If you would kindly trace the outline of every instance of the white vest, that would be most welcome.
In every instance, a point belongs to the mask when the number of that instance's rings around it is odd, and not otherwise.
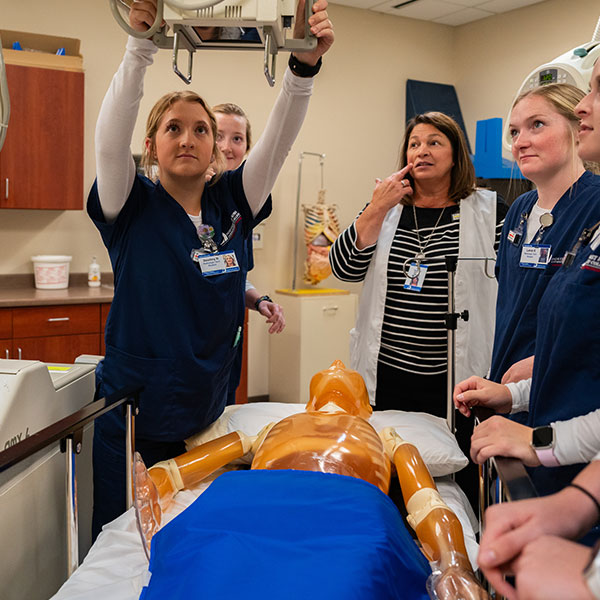
[[[456,333],[455,376],[457,383],[471,375],[485,376],[490,368],[495,322],[495,309],[497,290],[497,281],[486,276],[484,261],[458,261],[455,279],[455,312],[469,311],[469,321],[459,320]],[[389,211],[384,220],[366,276],[360,298],[356,326],[350,331],[350,345],[351,367],[359,372],[365,380],[371,404],[375,405],[375,396],[377,377],[377,361],[379,353],[387,285],[387,274],[389,253],[400,218],[402,206],[398,205]],[[460,202],[459,239],[459,258],[470,257],[495,257],[496,193],[486,190],[478,190]],[[493,274],[493,264],[489,264],[488,272]]]

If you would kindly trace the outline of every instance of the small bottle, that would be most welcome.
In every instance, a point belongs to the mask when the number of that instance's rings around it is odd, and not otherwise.
[[[89,266],[88,273],[88,285],[91,287],[97,287],[101,285],[101,276],[100,265],[96,261],[96,257],[94,256]]]

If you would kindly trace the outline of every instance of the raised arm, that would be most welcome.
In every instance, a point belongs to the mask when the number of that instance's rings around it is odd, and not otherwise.
[[[133,132],[143,92],[143,81],[146,69],[153,61],[153,55],[159,50],[150,40],[138,39],[129,37],[125,54],[104,98],[97,121],[95,138],[96,168],[99,198],[105,219],[110,222],[116,219],[130,193],[135,175],[135,166],[130,146]],[[138,30],[147,29],[145,25],[152,17],[153,2],[134,2],[130,18],[131,25]]]
[[[258,213],[272,189],[276,179],[304,121],[313,87],[313,78],[297,76],[287,67],[283,80],[282,88],[261,137],[252,149],[247,159],[243,174],[243,183],[246,197],[254,215]],[[327,0],[317,0],[313,6],[313,14],[309,20],[311,31],[317,38],[317,46],[314,51],[294,55],[298,61],[308,66],[314,66],[331,46],[334,39],[332,25],[327,13]],[[303,19],[297,19],[296,37],[303,36]],[[304,2],[300,2],[298,8],[299,15],[303,13]]]

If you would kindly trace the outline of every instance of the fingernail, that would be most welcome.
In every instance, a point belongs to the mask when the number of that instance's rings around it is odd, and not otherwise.
[[[456,396],[457,400],[461,400],[460,401],[464,400],[464,395],[461,393]]]
[[[491,550],[485,550],[479,553],[478,562],[486,564],[494,564],[497,558],[495,551]]]

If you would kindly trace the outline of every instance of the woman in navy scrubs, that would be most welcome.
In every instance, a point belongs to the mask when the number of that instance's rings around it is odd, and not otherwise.
[[[318,42],[315,50],[291,56],[280,92],[263,135],[242,167],[234,171],[223,171],[224,160],[216,144],[217,128],[214,115],[202,98],[190,91],[167,94],[156,103],[148,118],[142,164],[153,180],[136,175],[129,145],[143,92],[143,77],[157,49],[150,40],[129,38],[125,55],[103,102],[96,129],[97,179],[88,198],[88,212],[101,234],[110,256],[115,279],[114,297],[106,328],[106,356],[97,369],[98,395],[107,396],[126,386],[143,386],[136,426],[136,448],[148,464],[180,454],[184,449],[183,439],[212,423],[224,410],[231,367],[243,328],[247,242],[253,227],[270,213],[270,191],[303,121],[312,89],[312,80],[334,38],[326,0],[316,1],[309,25]],[[121,414],[114,410],[96,421],[94,441],[94,538],[104,524],[119,516],[125,508],[124,422]],[[156,0],[135,1],[130,12],[130,23],[134,30],[145,31],[155,21]],[[206,172],[212,161],[217,165],[217,175],[205,186]],[[298,19],[297,33],[303,34],[303,21]]]
[[[492,417],[477,427],[472,438],[472,458],[480,464],[492,455],[515,456],[534,469],[531,474],[538,493],[544,495],[561,490],[582,469],[582,464],[562,466],[555,453],[554,423],[566,421],[600,409],[600,322],[598,315],[600,300],[600,184],[594,176],[595,182],[590,184],[595,192],[591,198],[593,209],[579,227],[540,299],[535,322],[535,361],[529,390],[527,384],[510,387],[472,377],[455,388],[455,403],[463,413],[468,413],[471,405],[484,404],[500,412],[507,412],[519,404],[528,411],[525,426],[499,417]],[[582,120],[578,153],[582,160],[600,159],[600,146],[593,143],[599,133],[594,128],[589,107],[591,101],[589,95],[575,108],[576,116]],[[535,428],[542,428],[549,440],[546,448],[539,447],[534,434]]]
[[[600,177],[584,169],[597,165],[586,165],[576,154],[576,139],[579,119],[574,114],[575,107],[585,94],[574,86],[563,84],[551,84],[527,91],[516,100],[511,113],[510,128],[512,139],[512,153],[523,174],[536,185],[536,189],[521,196],[513,203],[506,217],[496,268],[499,287],[496,311],[496,327],[490,374],[491,381],[506,383],[531,376],[532,359],[512,367],[517,363],[533,355],[538,305],[546,287],[561,265],[563,255],[572,245],[582,227],[600,219],[599,185]]]
[[[597,426],[582,430],[586,435],[585,451],[596,454],[589,465],[577,475],[573,483],[557,493],[541,498],[501,504],[488,509],[478,562],[488,579],[500,594],[534,600],[600,599],[600,553],[568,540],[577,538],[597,522],[600,514],[600,432]],[[549,331],[540,332],[536,347],[535,370],[542,363],[545,371],[532,389],[534,419],[539,420],[543,412],[550,418],[574,404],[577,410],[597,407],[600,389],[598,364],[600,328],[597,309],[600,295],[600,225],[598,222],[582,231],[566,262],[549,285],[540,305],[541,326],[547,327]],[[578,154],[584,159],[600,161],[600,64],[596,63],[592,77],[590,93],[577,105],[576,114],[581,119]],[[504,575],[514,573],[516,592],[504,579]],[[547,398],[550,402],[541,409],[535,401]],[[594,421],[587,415],[573,421]]]

